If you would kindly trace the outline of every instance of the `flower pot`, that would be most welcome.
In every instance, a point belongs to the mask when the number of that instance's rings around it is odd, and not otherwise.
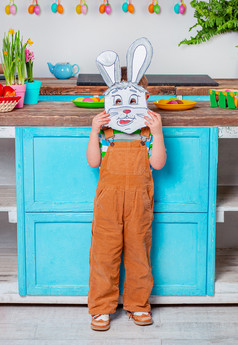
[[[41,86],[41,81],[37,80],[30,82],[26,81],[25,83],[26,87],[26,91],[25,95],[24,104],[37,104],[39,99],[39,94]]]
[[[15,91],[16,92],[16,96],[20,96],[21,98],[19,102],[18,103],[15,108],[23,108],[24,102],[24,98],[26,89],[26,85],[20,85],[16,84],[14,85],[10,85]]]

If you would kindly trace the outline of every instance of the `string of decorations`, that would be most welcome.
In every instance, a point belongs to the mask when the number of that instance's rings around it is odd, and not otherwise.
[[[105,13],[109,16],[112,12],[112,7],[108,0],[104,0],[99,7],[99,13],[101,14]],[[123,0],[122,6],[122,10],[125,14],[128,12],[132,14],[135,13],[135,7],[132,3],[132,0]],[[51,12],[56,13],[63,14],[64,10],[63,6],[60,0],[52,0],[54,1],[51,5]],[[85,0],[80,0],[75,9],[77,14],[87,14],[88,10],[88,6]],[[158,0],[152,0],[148,7],[148,12],[151,14],[156,13],[154,14],[158,14],[162,11],[158,3]],[[32,2],[28,8],[28,13],[33,14],[40,15],[41,9],[38,3],[38,0],[32,0]],[[17,7],[14,0],[9,0],[9,2],[5,8],[5,12],[8,16],[9,14],[15,15],[17,12]],[[174,6],[174,12],[177,14],[185,14],[186,10],[186,6],[183,0],[179,0]]]

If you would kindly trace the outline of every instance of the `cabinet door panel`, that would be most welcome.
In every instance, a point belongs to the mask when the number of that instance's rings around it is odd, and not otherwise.
[[[25,128],[23,132],[24,148],[24,177],[25,207],[26,211],[88,211],[93,209],[93,201],[99,174],[99,168],[93,169],[88,165],[86,157],[86,151],[90,132],[90,128]]]
[[[27,295],[87,295],[88,291],[89,265],[89,252],[91,241],[91,231],[92,213],[86,213],[78,214],[74,213],[26,213],[26,259]],[[154,279],[153,295],[206,295],[206,266],[207,238],[207,214],[155,214],[153,225],[153,240],[151,254],[152,271]],[[123,293],[124,276],[125,272],[122,260],[120,274],[120,292]]]
[[[167,150],[167,162],[162,170],[154,170],[153,175],[155,186],[155,190],[154,197],[155,201],[154,212],[207,212],[208,204],[208,185],[209,163],[209,128],[164,128],[165,145]]]

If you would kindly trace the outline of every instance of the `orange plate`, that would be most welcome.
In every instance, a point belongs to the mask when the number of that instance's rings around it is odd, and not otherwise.
[[[177,110],[177,111],[181,110],[185,110],[193,108],[196,104],[198,102],[194,101],[183,100],[184,103],[182,104],[167,104],[161,103],[160,105],[160,101],[155,101],[153,102],[158,108],[166,110],[173,110],[171,111]]]

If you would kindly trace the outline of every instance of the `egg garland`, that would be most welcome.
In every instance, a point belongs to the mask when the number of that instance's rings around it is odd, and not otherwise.
[[[76,7],[76,12],[77,14],[81,14],[81,13],[85,15],[86,13],[87,15],[88,10],[88,6],[84,0],[80,0],[80,2]]]
[[[38,2],[37,0],[33,0],[32,4],[28,7],[28,12],[29,14],[33,14],[35,13],[36,15],[40,15],[41,11],[39,4],[38,6]]]
[[[160,6],[158,4],[158,0],[153,0],[152,2],[148,7],[148,9],[149,13],[153,14],[154,13],[159,14],[160,12]]]
[[[122,8],[122,9],[124,13],[128,12],[132,14],[135,12],[135,8],[133,4],[130,2],[132,2],[131,0],[127,0],[127,1],[123,3]]]
[[[63,14],[64,10],[63,6],[61,5],[59,0],[57,1],[56,1],[51,5],[51,9],[52,13],[56,13],[58,12],[59,14]]]
[[[186,11],[186,6],[183,1],[184,0],[180,0],[180,4],[178,1],[177,5],[176,3],[174,7],[174,12],[177,14],[184,14]]]
[[[10,0],[9,3],[5,8],[5,13],[8,15],[13,14],[11,15],[15,15],[17,12],[17,7],[14,2],[14,0]]]
[[[110,5],[108,0],[103,0],[103,4],[101,4],[99,8],[99,12],[102,14],[105,13],[109,15],[110,13],[111,15],[112,10],[111,5]]]

